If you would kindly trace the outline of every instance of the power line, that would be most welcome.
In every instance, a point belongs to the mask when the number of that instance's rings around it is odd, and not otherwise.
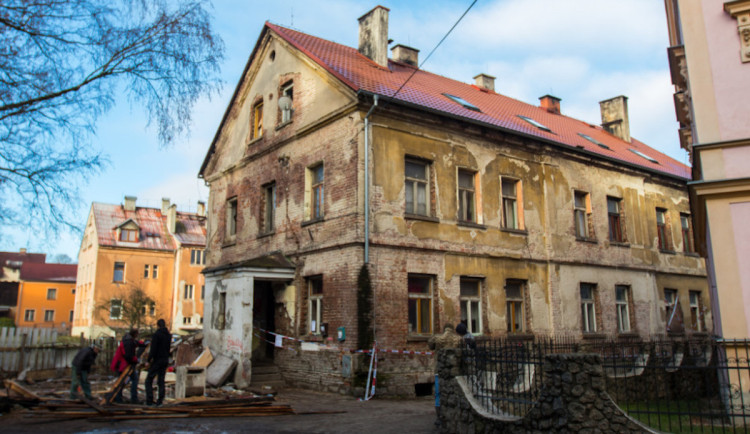
[[[474,0],[449,30],[438,43],[430,52],[421,63],[410,75],[402,84],[393,95],[388,98],[394,99],[403,88],[424,65],[429,59],[432,55],[437,49],[447,38],[472,8],[476,4],[478,0]]]

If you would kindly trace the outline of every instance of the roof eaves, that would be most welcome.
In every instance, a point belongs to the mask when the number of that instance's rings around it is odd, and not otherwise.
[[[577,146],[570,145],[539,136],[526,133],[521,131],[500,126],[450,113],[401,100],[391,98],[385,95],[378,94],[379,98],[384,99],[390,103],[403,106],[465,122],[490,129],[538,141],[564,149],[570,150],[588,155],[610,162],[641,170],[683,182],[690,179],[678,175],[663,171],[650,168],[616,158],[611,157],[583,149]],[[358,90],[358,95],[374,96],[376,93],[365,90]]]

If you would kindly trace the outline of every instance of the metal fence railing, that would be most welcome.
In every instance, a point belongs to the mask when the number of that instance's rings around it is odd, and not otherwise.
[[[750,432],[750,340],[729,340],[709,338],[689,339],[683,337],[662,336],[650,338],[579,340],[565,337],[537,338],[532,341],[492,340],[477,341],[477,348],[464,351],[463,369],[474,397],[488,412],[498,415],[523,417],[538,401],[543,383],[542,368],[545,354],[582,352],[599,354],[606,377],[606,390],[618,406],[630,416],[646,425],[663,432]]]

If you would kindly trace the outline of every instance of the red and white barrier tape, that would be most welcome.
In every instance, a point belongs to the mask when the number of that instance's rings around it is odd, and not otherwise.
[[[390,349],[392,350],[384,349],[378,349],[374,346],[372,350],[367,349],[351,350],[343,350],[353,353],[359,353],[370,354],[374,351],[381,353],[383,353],[413,355],[424,355],[431,356],[435,352],[427,351],[400,350]],[[259,327],[255,327],[256,329],[268,334],[285,339],[302,343],[319,343],[315,342],[305,341],[300,339],[287,336],[263,329]],[[275,342],[264,339],[259,336],[259,338],[264,340],[269,343],[275,344]]]

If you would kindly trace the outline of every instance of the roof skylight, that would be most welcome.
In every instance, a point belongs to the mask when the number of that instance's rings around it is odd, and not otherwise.
[[[472,110],[479,112],[481,112],[481,111],[478,107],[474,105],[462,98],[457,96],[445,93],[443,93],[443,95],[466,108]]]
[[[648,156],[637,150],[630,148],[629,147],[629,151],[633,152],[635,154],[643,158],[656,164],[660,164],[657,160],[653,158]]]
[[[582,133],[578,133],[578,135],[589,141],[594,144],[595,144],[604,149],[610,150],[612,149],[608,146],[600,142],[592,137]]]
[[[542,130],[549,132],[551,132],[551,129],[540,123],[531,118],[524,116],[520,115],[516,115],[520,118],[532,125]]]

